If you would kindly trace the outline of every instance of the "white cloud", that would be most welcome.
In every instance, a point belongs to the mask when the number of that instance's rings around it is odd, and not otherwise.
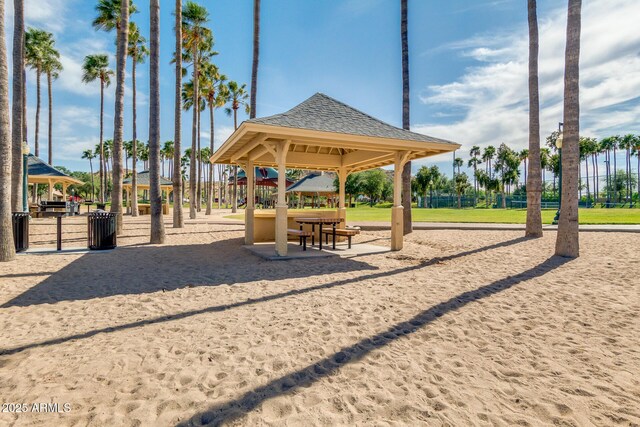
[[[411,127],[416,131],[450,139],[462,143],[466,149],[475,144],[483,146],[505,142],[524,149],[528,140],[528,30],[526,24],[509,34],[503,31],[481,35],[445,45],[435,50],[453,52],[478,61],[477,65],[469,69],[456,81],[427,88],[421,97],[422,102],[465,111],[463,119],[449,124],[423,123]],[[640,119],[640,104],[628,106],[628,101],[640,96],[640,34],[637,30],[637,18],[640,14],[640,3],[636,0],[595,0],[583,6],[581,49],[581,134],[601,137],[613,133],[635,130]],[[539,17],[540,34],[539,81],[541,108],[541,134],[543,138],[557,127],[558,121],[562,121],[562,102],[566,21],[566,10],[559,8]]]

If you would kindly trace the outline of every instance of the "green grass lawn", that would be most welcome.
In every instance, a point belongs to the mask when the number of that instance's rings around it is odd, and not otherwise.
[[[485,209],[481,208],[473,209],[447,209],[443,208],[435,209],[416,208],[412,210],[414,222],[456,222],[479,223],[501,223],[524,224],[526,220],[526,209]],[[640,224],[640,209],[626,209],[622,208],[612,209],[580,209],[579,216],[580,224]],[[347,209],[347,220],[355,222],[391,221],[391,209],[387,206],[380,206],[370,207],[366,205],[361,205],[356,208]],[[555,210],[542,210],[543,224],[551,224],[555,214]],[[227,218],[241,219],[245,217],[241,214],[228,216]]]

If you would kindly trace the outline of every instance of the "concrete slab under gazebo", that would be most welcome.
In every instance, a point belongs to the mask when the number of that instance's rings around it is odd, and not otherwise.
[[[345,182],[350,173],[386,166],[394,165],[394,200],[392,210],[391,239],[391,250],[400,250],[403,245],[403,218],[401,200],[402,183],[401,172],[407,161],[454,151],[459,148],[459,144],[398,128],[383,122],[326,95],[319,92],[287,112],[268,117],[252,119],[243,122],[216,152],[209,158],[212,163],[241,165],[248,174],[247,198],[248,202],[245,212],[245,244],[254,245],[254,166],[276,167],[278,171],[278,198],[275,211],[275,250],[277,255],[286,257],[288,248],[288,210],[285,198],[286,187],[285,182],[286,168],[333,171],[337,173],[339,180],[339,206],[337,210],[338,217],[346,219],[345,194]]]
[[[48,164],[38,157],[32,154],[29,154],[27,160],[27,169],[28,175],[27,177],[28,185],[43,184],[48,185],[48,200],[51,201],[54,199],[54,187],[57,183],[62,185],[62,198],[65,199],[67,188],[71,185],[83,185],[83,182],[62,172]]]
[[[168,215],[169,213],[169,198],[173,191],[173,186],[172,181],[164,177],[160,177],[160,184],[161,192],[167,201],[163,206],[163,214]],[[138,191],[150,190],[150,182],[149,171],[143,171],[136,174],[137,180],[136,186]],[[132,177],[129,177],[123,180],[123,189],[125,190],[127,197],[127,210],[131,211],[132,183]],[[150,214],[150,204],[138,203],[138,209],[140,214]]]

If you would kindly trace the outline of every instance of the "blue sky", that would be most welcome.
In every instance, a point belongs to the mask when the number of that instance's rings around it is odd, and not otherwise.
[[[438,1],[409,0],[409,35],[411,91],[411,118],[412,130],[462,143],[461,157],[466,158],[471,145],[498,145],[503,142],[520,149],[527,145],[528,121],[527,66],[527,13],[525,0],[460,0]],[[261,47],[257,108],[258,117],[283,112],[317,92],[323,92],[398,127],[401,123],[401,68],[398,0],[262,0]],[[583,31],[581,61],[581,126],[583,135],[600,137],[618,133],[640,133],[640,34],[637,30],[640,3],[636,0],[590,0],[583,5]],[[54,114],[53,125],[54,163],[75,170],[88,170],[88,163],[80,159],[81,151],[98,143],[99,85],[81,83],[81,65],[85,54],[108,53],[115,69],[115,35],[93,30],[94,0],[26,0],[27,25],[54,32],[65,69],[54,85]],[[566,1],[539,0],[541,121],[543,137],[553,131],[561,119],[562,83],[566,18]],[[249,83],[251,70],[252,0],[200,0],[210,10],[210,26],[215,35],[218,67],[232,80]],[[161,0],[161,140],[173,140],[173,69],[169,62],[173,47],[173,1]],[[148,62],[138,67],[138,139],[147,140]],[[29,142],[33,144],[35,116],[35,72],[28,71],[28,110]],[[220,110],[216,114],[216,148],[232,132],[233,121]],[[105,106],[105,136],[112,137],[115,83],[108,90]],[[148,0],[137,0],[138,13],[131,17],[148,37]],[[125,104],[125,139],[131,139],[131,82],[128,74]],[[450,155],[414,162],[414,170],[423,164],[437,164],[450,172]],[[46,93],[44,84],[40,141],[43,148],[47,142]],[[190,113],[183,116],[183,142],[190,144]],[[6,1],[8,42],[11,47],[12,2]],[[208,144],[208,120],[203,121],[202,144]]]

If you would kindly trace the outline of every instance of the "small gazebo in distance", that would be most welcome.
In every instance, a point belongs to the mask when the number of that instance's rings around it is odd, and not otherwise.
[[[244,121],[215,153],[210,157],[211,163],[238,164],[248,172],[248,203],[245,212],[245,243],[251,246],[254,242],[254,166],[269,166],[278,168],[278,197],[275,216],[275,249],[277,255],[287,256],[288,211],[285,197],[286,187],[285,182],[286,168],[336,171],[339,179],[339,206],[337,214],[341,218],[346,218],[345,195],[345,180],[350,173],[394,164],[394,199],[392,211],[391,238],[391,250],[400,250],[403,245],[403,221],[401,199],[401,172],[407,161],[454,151],[459,148],[460,144],[397,128],[321,93],[317,93],[285,113]]]
[[[30,153],[27,158],[27,180],[29,185],[42,184],[48,185],[48,199],[49,201],[53,200],[54,192],[54,185],[58,184],[62,184],[62,194],[63,200],[66,196],[66,191],[68,186],[73,185],[82,185],[83,182],[64,173],[48,164],[38,157]]]
[[[337,192],[334,184],[335,176],[333,173],[315,172],[311,172],[287,188],[287,194],[298,194],[299,207],[304,207],[306,197],[312,197],[312,207],[316,207],[316,198],[322,196],[327,198],[328,204],[332,203],[337,196]]]
[[[163,206],[163,214],[168,215],[169,213],[169,197],[173,190],[173,186],[172,181],[161,176],[160,182],[161,193],[167,202]],[[137,181],[136,185],[138,191],[150,190],[150,183],[149,170],[136,173]],[[127,207],[131,209],[131,197],[137,197],[137,194],[132,196],[132,178],[131,176],[123,180],[123,188],[127,195]],[[140,214],[150,214],[150,203],[138,203],[138,209]]]

